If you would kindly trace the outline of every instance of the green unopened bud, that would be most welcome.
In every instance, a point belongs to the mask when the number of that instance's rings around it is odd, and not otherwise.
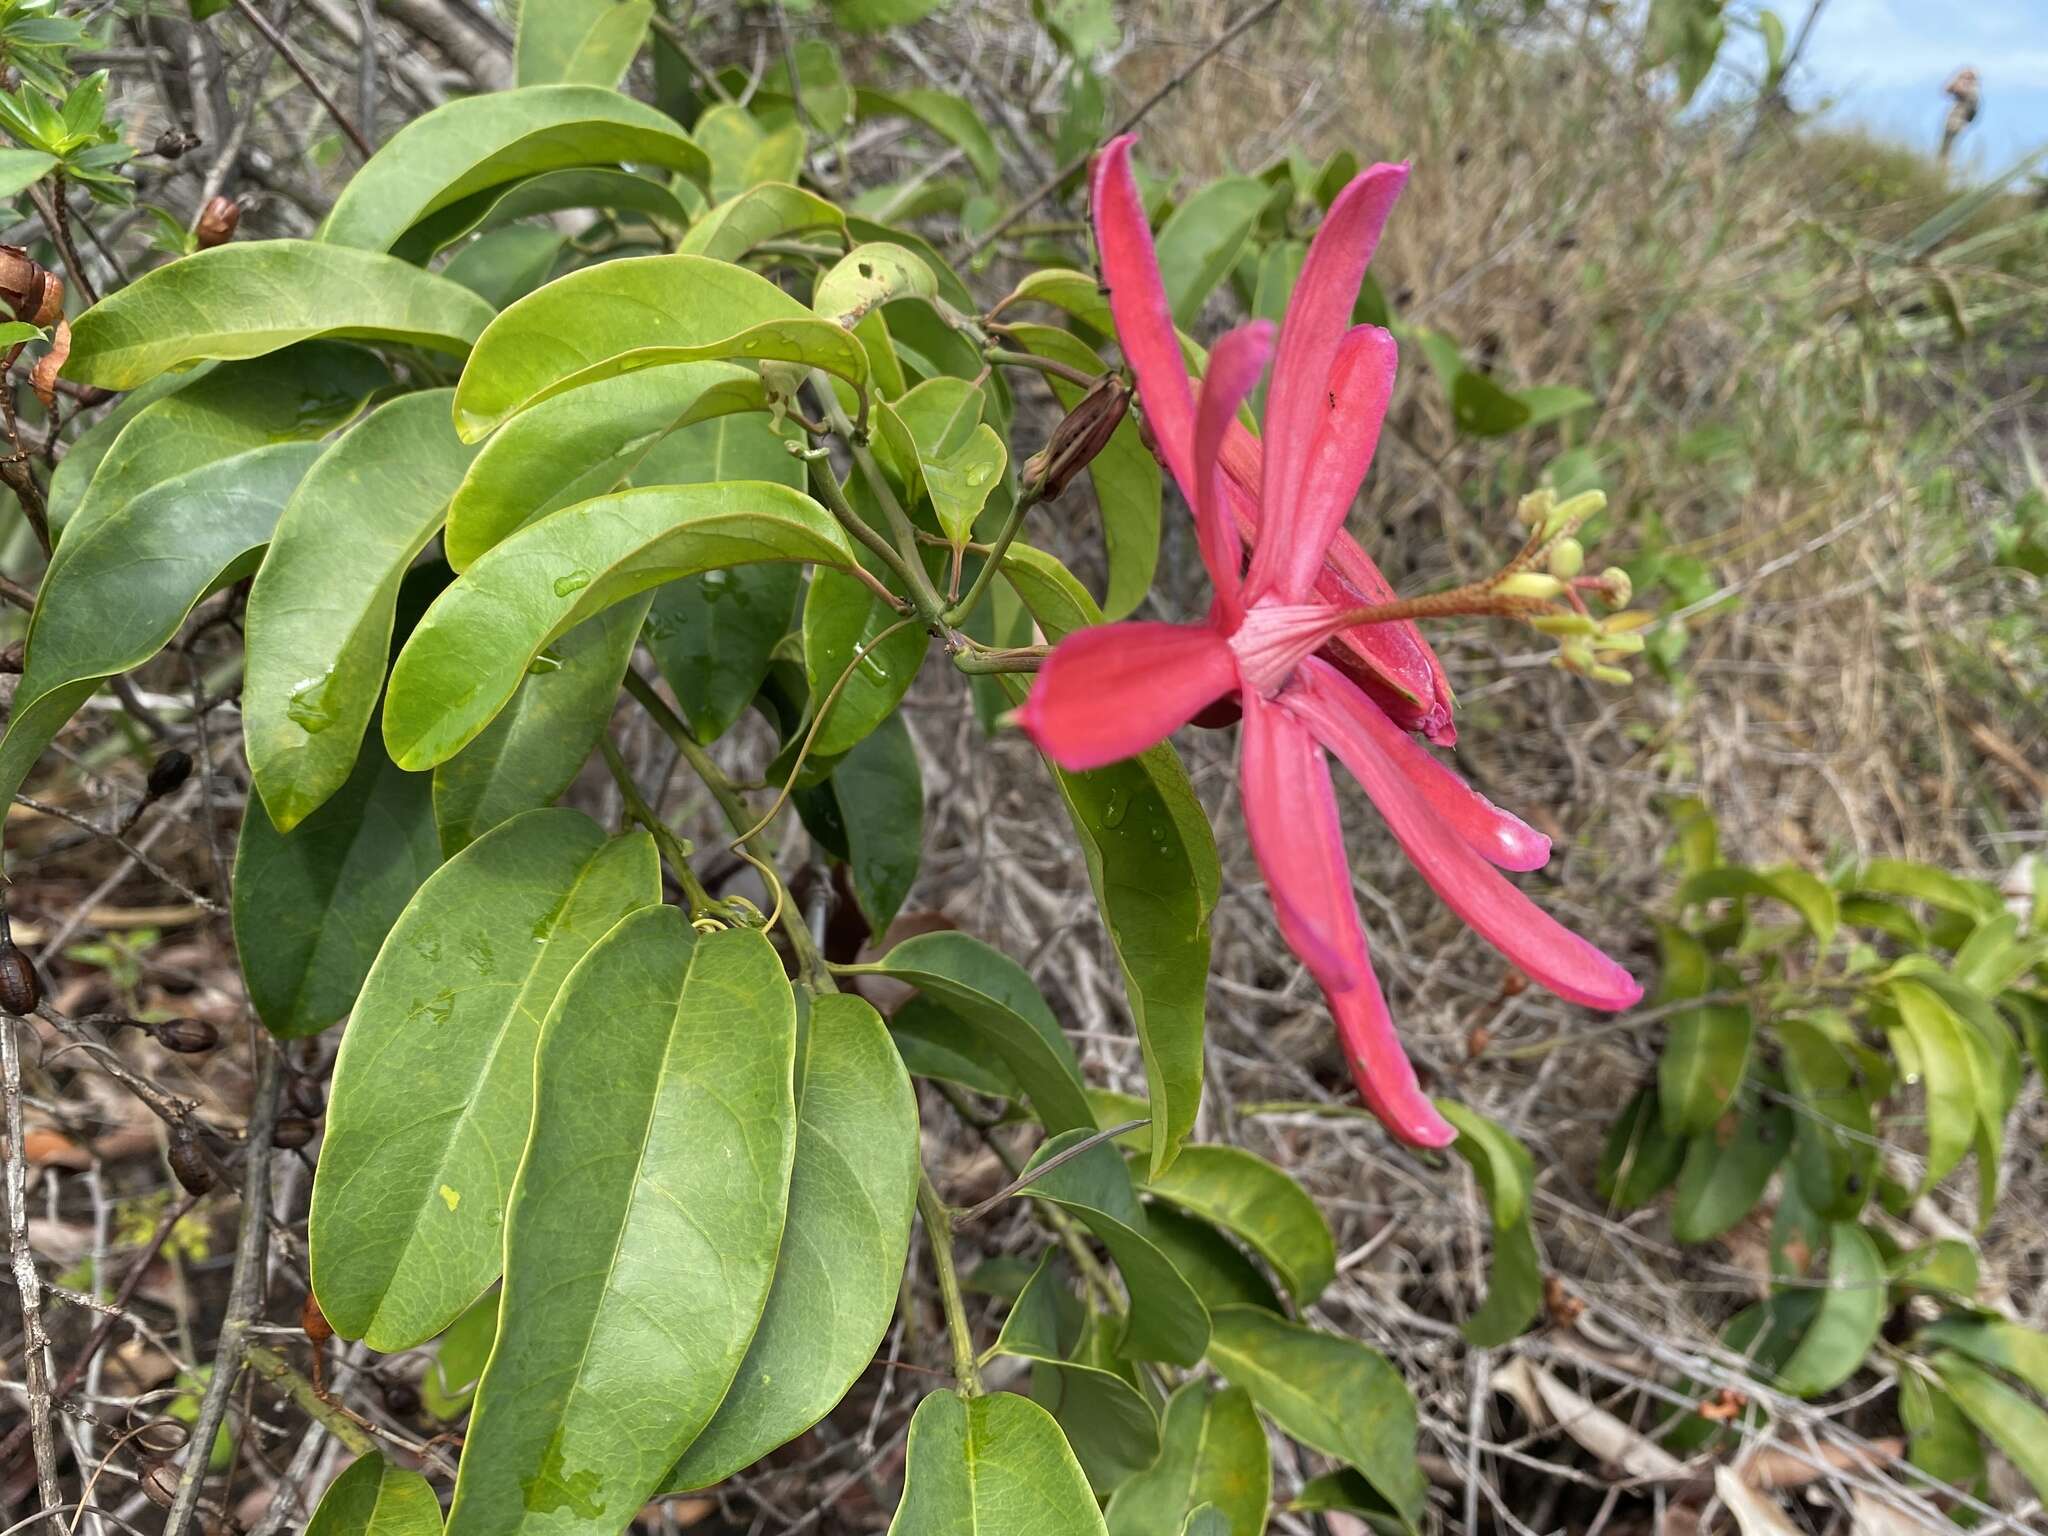
[[[1576,613],[1540,614],[1529,619],[1530,626],[1542,633],[1563,637],[1575,636],[1592,637],[1599,633],[1599,623],[1588,615]]]
[[[1554,539],[1571,534],[1587,520],[1605,508],[1606,500],[1603,491],[1594,490],[1583,492],[1552,508],[1545,525],[1546,537]]]
[[[1550,601],[1561,597],[1565,590],[1564,584],[1554,576],[1534,571],[1520,571],[1503,578],[1494,590],[1505,596]]]
[[[1601,573],[1600,580],[1603,594],[1608,602],[1618,608],[1626,608],[1633,595],[1632,581],[1627,572],[1619,567],[1608,567]]]
[[[1574,538],[1566,537],[1558,540],[1547,552],[1547,566],[1552,575],[1568,581],[1578,576],[1584,568],[1585,552],[1582,545]]]
[[[1630,686],[1633,681],[1631,674],[1625,670],[1611,665],[1594,665],[1585,674],[1594,681],[1613,686]]]
[[[1541,528],[1547,524],[1555,504],[1555,495],[1549,488],[1543,488],[1523,496],[1518,503],[1515,516],[1518,522],[1532,529]]]
[[[1554,660],[1554,664],[1580,675],[1588,675],[1598,664],[1590,639],[1586,637],[1576,636],[1566,638]]]
[[[1643,651],[1645,643],[1641,634],[1632,632],[1614,633],[1603,632],[1599,637],[1598,654],[1603,660],[1628,655],[1638,654]]]
[[[1131,393],[1117,374],[1103,374],[1090,386],[1056,427],[1046,447],[1026,460],[1021,471],[1025,489],[1036,491],[1038,500],[1051,501],[1062,495],[1072,480],[1102,452],[1128,411]]]

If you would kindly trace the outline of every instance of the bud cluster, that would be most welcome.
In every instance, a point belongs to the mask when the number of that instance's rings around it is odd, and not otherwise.
[[[1494,579],[1493,590],[1504,596],[1543,606],[1526,617],[1531,627],[1560,641],[1556,665],[1599,682],[1625,686],[1631,678],[1617,662],[1643,650],[1642,629],[1650,622],[1651,614],[1626,608],[1633,594],[1631,579],[1620,567],[1609,567],[1594,575],[1585,575],[1586,553],[1576,534],[1583,524],[1605,507],[1604,493],[1590,490],[1560,502],[1547,487],[1523,497],[1517,507],[1516,519],[1531,531],[1521,553]],[[1586,604],[1588,594],[1614,612],[1595,616]]]

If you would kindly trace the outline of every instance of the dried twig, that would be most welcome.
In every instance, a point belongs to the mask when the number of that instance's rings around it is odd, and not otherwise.
[[[61,1501],[51,1420],[52,1397],[48,1374],[48,1344],[41,1318],[41,1283],[27,1234],[26,1165],[21,1100],[21,1063],[18,1034],[25,1021],[13,1015],[0,1015],[0,1087],[3,1091],[7,1161],[5,1176],[11,1266],[23,1316],[25,1368],[31,1435],[41,1505],[50,1523]]]

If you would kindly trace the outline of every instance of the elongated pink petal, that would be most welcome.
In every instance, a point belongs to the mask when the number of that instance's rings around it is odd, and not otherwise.
[[[1079,630],[1062,641],[1040,670],[1016,720],[1042,750],[1064,768],[1079,770],[1100,767],[1147,751],[1238,684],[1234,658],[1226,640],[1214,628],[1131,621]]]
[[[1284,319],[1268,399],[1264,430],[1266,461],[1260,490],[1267,535],[1255,549],[1245,592],[1248,605],[1275,589],[1288,601],[1300,601],[1309,591],[1307,578],[1294,587],[1280,583],[1283,567],[1312,574],[1321,564],[1322,546],[1298,555],[1299,542],[1311,537],[1305,522],[1320,510],[1303,499],[1304,479],[1318,432],[1329,411],[1329,384],[1367,266],[1393,204],[1406,180],[1407,166],[1381,164],[1362,172],[1336,198],[1311,244]]]
[[[1216,593],[1216,614],[1225,629],[1234,628],[1241,616],[1240,587],[1242,548],[1233,515],[1227,504],[1226,479],[1219,462],[1224,440],[1234,425],[1237,408],[1256,385],[1272,352],[1274,326],[1270,321],[1258,320],[1227,333],[1212,350],[1200,390],[1193,446],[1194,469],[1198,479],[1195,507],[1202,555]]]
[[[1129,160],[1135,136],[1127,134],[1111,140],[1095,158],[1092,189],[1093,217],[1101,268],[1121,350],[1138,379],[1138,400],[1161,454],[1191,507],[1197,504],[1198,482],[1194,473],[1195,398],[1159,270],[1154,243]]]
[[[1445,1146],[1456,1136],[1425,1095],[1400,1044],[1374,974],[1351,883],[1338,812],[1324,754],[1307,727],[1293,715],[1247,692],[1243,696],[1241,791],[1248,833],[1268,886],[1282,935],[1326,991],[1347,1059],[1365,1101],[1396,1136],[1417,1146]]]
[[[1442,746],[1456,740],[1450,685],[1441,664],[1415,624],[1404,622],[1361,626],[1340,633],[1322,652],[1369,691],[1404,729],[1418,731]],[[1315,580],[1315,596],[1345,609],[1389,600],[1396,594],[1376,565],[1350,535],[1340,532],[1330,543],[1324,567]],[[1244,539],[1256,546],[1261,519],[1258,495],[1263,455],[1259,440],[1237,425],[1226,436],[1222,457],[1231,505]]]
[[[1406,738],[1393,722],[1330,664],[1310,657],[1277,702],[1310,729],[1353,772],[1418,870],[1456,914],[1531,978],[1566,1000],[1611,1011],[1631,1006],[1641,998],[1641,988],[1618,963],[1544,913],[1494,869],[1450,827],[1402,769],[1396,756]]]
[[[1389,754],[1438,818],[1483,858],[1501,869],[1531,872],[1549,862],[1551,840],[1510,813],[1500,809],[1404,731],[1388,737]]]

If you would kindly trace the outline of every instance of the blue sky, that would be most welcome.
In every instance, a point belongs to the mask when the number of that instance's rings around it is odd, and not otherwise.
[[[1948,103],[1940,89],[1955,70],[1967,64],[1977,69],[1982,89],[1982,111],[1956,148],[1957,169],[1976,176],[1996,174],[2048,140],[2048,0],[1828,0],[1789,87],[1791,99],[1802,110],[1820,109],[1892,139],[1930,149],[1937,146]],[[1808,0],[1767,0],[1792,34],[1806,14]],[[1747,27],[1732,50],[1752,73],[1761,53]],[[1754,15],[1759,5],[1739,0],[1730,15]]]

